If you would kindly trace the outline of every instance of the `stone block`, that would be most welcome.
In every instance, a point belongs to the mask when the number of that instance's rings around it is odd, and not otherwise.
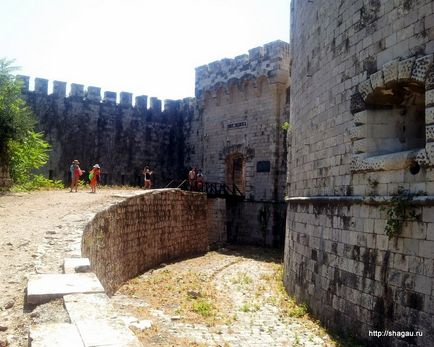
[[[368,126],[366,125],[360,125],[356,126],[353,126],[353,127],[349,129],[349,135],[350,139],[354,141],[355,140],[366,138],[368,133]]]
[[[29,277],[27,288],[27,302],[30,304],[40,304],[56,298],[62,297],[67,294],[78,293],[104,293],[104,289],[95,274],[91,273],[82,273],[78,274],[53,274],[33,275]]]
[[[85,347],[104,346],[133,347],[141,347],[143,346],[129,328],[122,322],[118,320],[83,320],[75,323],[76,326],[82,338],[83,343]]]
[[[134,94],[127,92],[121,92],[120,95],[120,105],[128,107],[132,106],[132,95]]]
[[[90,267],[90,263],[88,258],[65,258],[64,261],[63,265],[63,269],[64,273],[80,273],[89,272],[91,271]]]
[[[356,126],[366,124],[368,123],[368,115],[367,111],[363,111],[361,112],[355,113],[354,116],[353,121]]]
[[[58,81],[53,81],[53,95],[58,96],[56,97],[64,98],[66,95],[66,82]]]
[[[406,80],[411,78],[412,76],[412,71],[415,60],[415,56],[411,58],[405,60],[399,61],[398,66],[398,79],[401,80]]]
[[[78,97],[83,98],[84,96],[84,85],[80,84],[72,83],[71,85],[70,96],[74,97]]]
[[[29,346],[34,347],[49,347],[53,346],[76,347],[80,347],[85,346],[83,342],[79,332],[74,324],[64,323],[52,323],[50,324],[41,324],[31,327],[29,334]]]
[[[116,104],[117,98],[117,93],[115,92],[109,91],[105,91],[103,101],[106,103]]]
[[[383,80],[385,84],[392,82],[397,81],[398,77],[398,66],[399,60],[395,60],[383,65]]]
[[[428,112],[428,109],[434,109],[434,89],[430,89],[432,90],[427,90],[425,93],[425,102]]]
[[[428,125],[425,127],[426,131],[426,141],[429,142],[433,142],[434,140],[434,125]]]
[[[373,93],[373,90],[370,79],[367,79],[359,84],[358,86],[358,90],[362,96],[363,99],[366,100],[367,96]]]
[[[42,94],[48,94],[48,80],[46,79],[39,78],[35,78],[35,90],[34,88],[35,93]]]
[[[374,90],[377,88],[381,88],[384,87],[383,72],[382,70],[379,71],[375,73],[370,76],[371,85]]]
[[[432,63],[433,59],[433,55],[431,54],[432,55],[427,55],[417,59],[416,60],[413,67],[411,79],[424,83],[426,78],[427,73]]]
[[[87,90],[87,93],[86,98],[93,101],[100,102],[101,100],[101,88],[97,87],[89,86]]]

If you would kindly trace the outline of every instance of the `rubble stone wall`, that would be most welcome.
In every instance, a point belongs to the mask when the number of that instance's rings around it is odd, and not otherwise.
[[[162,263],[206,252],[208,248],[207,209],[206,194],[187,192],[176,189],[162,189],[144,192],[144,194],[132,197],[97,214],[84,230],[82,242],[82,254],[90,259],[91,265],[107,292],[112,295],[122,283]]]
[[[434,171],[430,158],[432,143],[431,128],[433,76],[432,57],[434,50],[434,8],[431,0],[405,1],[372,0],[368,1],[314,1],[292,0],[291,11],[291,87],[290,122],[292,126],[288,172],[288,199],[284,281],[288,292],[307,303],[314,314],[328,326],[377,345],[431,345],[434,332],[433,280],[434,276],[433,230],[434,212],[432,205],[434,190]],[[389,239],[386,233],[394,196],[404,191],[403,199],[410,194],[420,194],[409,203],[417,218],[405,220],[400,237]],[[372,330],[423,332],[423,337],[411,336],[379,339],[368,335]],[[413,123],[407,120],[413,106],[421,107],[416,111],[421,133],[407,134]]]

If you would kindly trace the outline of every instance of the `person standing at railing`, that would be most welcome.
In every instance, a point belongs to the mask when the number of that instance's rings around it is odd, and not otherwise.
[[[203,191],[204,185],[204,177],[201,169],[199,169],[197,175],[196,181],[197,185],[197,190],[199,191]]]
[[[188,174],[189,184],[189,190],[191,191],[195,191],[196,189],[196,183],[197,177],[196,168],[193,167],[189,172]]]

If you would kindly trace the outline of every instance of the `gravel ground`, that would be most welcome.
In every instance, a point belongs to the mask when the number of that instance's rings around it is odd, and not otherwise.
[[[112,299],[119,311],[132,317],[131,320],[143,324],[144,328],[134,330],[145,346],[268,346],[336,346],[336,342],[298,306],[287,295],[280,282],[281,266],[278,253],[258,248],[246,248],[232,247],[207,254],[203,256],[162,266],[124,284]],[[209,311],[195,311],[200,300],[211,305]]]

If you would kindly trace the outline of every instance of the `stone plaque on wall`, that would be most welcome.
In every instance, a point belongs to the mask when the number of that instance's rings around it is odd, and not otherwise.
[[[258,161],[257,164],[257,169],[256,167],[257,172],[270,172],[270,166],[271,168],[270,161]]]
[[[247,127],[247,121],[239,121],[237,122],[232,122],[227,124],[227,129],[243,128]]]

